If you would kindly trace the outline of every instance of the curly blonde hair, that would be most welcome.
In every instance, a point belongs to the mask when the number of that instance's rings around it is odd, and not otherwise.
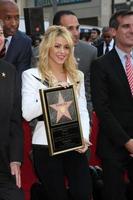
[[[74,47],[71,34],[65,27],[61,26],[50,26],[45,33],[43,38],[40,44],[39,49],[39,58],[38,67],[42,77],[45,81],[45,79],[49,81],[49,85],[52,85],[52,81],[50,69],[49,64],[49,52],[50,48],[54,46],[56,38],[60,36],[61,37],[62,37],[67,41],[70,51],[69,55],[65,62],[63,66],[64,70],[68,75],[71,81],[74,85],[77,85],[77,82],[79,82],[79,77],[77,68],[77,64],[73,54],[74,49],[73,49]]]

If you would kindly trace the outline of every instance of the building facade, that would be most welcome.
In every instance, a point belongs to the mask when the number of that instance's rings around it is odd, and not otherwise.
[[[42,6],[44,11],[44,20],[49,21],[50,25],[52,22],[53,16],[56,11],[59,10],[68,9],[66,10],[71,10],[76,13],[77,16],[81,25],[90,25],[104,27],[102,26],[107,26],[108,24],[109,19],[112,13],[119,9],[127,8],[132,10],[133,0],[16,0],[17,4],[19,5],[20,11],[20,15],[23,16],[23,8],[28,7]]]

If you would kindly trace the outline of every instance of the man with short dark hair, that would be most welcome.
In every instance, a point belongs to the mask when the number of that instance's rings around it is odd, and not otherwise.
[[[79,40],[80,34],[79,27],[80,25],[77,18],[76,14],[71,11],[67,10],[61,10],[56,13],[53,20],[53,25],[58,25],[65,26],[72,34],[73,41],[75,46],[74,50],[74,54],[77,62],[78,64],[78,68],[84,73],[85,79],[85,86],[87,101],[87,105],[90,116],[91,116],[92,110],[92,106],[90,94],[90,66],[93,60],[96,58],[97,54],[97,49],[94,47],[83,41]]]
[[[110,52],[94,61],[91,67],[91,84],[92,100],[95,111],[99,119],[99,129],[97,145],[97,152],[100,157],[102,161],[103,175],[104,184],[103,193],[103,200],[127,200],[126,193],[125,172],[127,172],[128,177],[129,181],[128,194],[130,194],[130,199],[133,199],[133,51],[132,53],[133,45],[133,11],[126,11],[125,10],[116,12],[111,18],[110,21],[110,27],[112,28],[113,34],[115,37],[115,48],[110,51]]]

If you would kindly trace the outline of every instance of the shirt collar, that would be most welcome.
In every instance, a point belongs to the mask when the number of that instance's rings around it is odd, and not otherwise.
[[[113,48],[114,44],[114,39],[112,39],[109,44],[108,46],[111,50]],[[104,46],[106,49],[107,46],[105,42],[104,41]]]
[[[8,42],[9,44],[11,42],[12,36],[9,36],[6,38]]]
[[[115,48],[121,60],[122,59],[126,57],[124,56],[128,54],[126,53],[120,49],[116,46],[115,47]],[[133,51],[131,51],[130,54],[133,60]]]

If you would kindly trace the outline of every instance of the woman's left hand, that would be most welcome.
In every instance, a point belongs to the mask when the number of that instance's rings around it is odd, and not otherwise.
[[[58,84],[58,86],[62,86],[62,87],[66,88],[70,86],[69,83],[68,83],[64,81],[59,81]]]
[[[87,148],[93,144],[88,140],[84,139],[83,139],[82,144],[83,142],[83,147],[79,149],[75,150],[80,153],[84,153],[89,149]]]

